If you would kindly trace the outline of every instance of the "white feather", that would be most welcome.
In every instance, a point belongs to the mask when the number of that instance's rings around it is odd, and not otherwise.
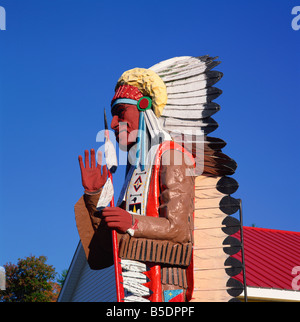
[[[183,119],[199,119],[203,118],[202,114],[203,110],[195,109],[186,109],[183,111],[182,112],[182,107],[180,110],[176,109],[164,110],[163,116],[167,117],[171,117]]]
[[[182,92],[172,93],[168,94],[168,99],[176,99],[189,98],[193,98],[202,96],[206,96],[207,94],[207,89],[205,88],[201,90],[199,90]]]
[[[199,131],[206,134],[216,129],[218,126],[216,122],[209,117],[217,112],[220,108],[218,104],[210,103],[222,93],[216,88],[212,88],[212,85],[216,83],[221,77],[223,73],[213,72],[209,71],[220,63],[213,57],[207,56],[195,57],[189,56],[175,57],[161,62],[149,68],[157,73],[165,83],[167,90],[168,99],[159,121],[163,130],[167,131],[173,137],[172,132],[183,133],[187,131]]]
[[[102,191],[97,204],[97,210],[101,210],[103,208],[107,207],[108,205],[111,201],[113,197],[114,193],[113,185],[111,180],[109,177],[103,187]]]
[[[179,98],[168,98],[168,105],[190,105],[203,104],[208,102],[207,97],[206,95],[202,96],[195,97]]]
[[[198,66],[189,70],[185,71],[181,73],[177,73],[170,75],[164,75],[160,76],[163,81],[166,82],[172,81],[180,79],[184,79],[199,75],[205,72],[206,68],[207,68],[205,64],[204,66]]]
[[[105,144],[105,157],[107,166],[109,170],[114,166],[117,167],[118,164],[116,152],[115,148],[112,142],[108,139],[106,139]]]
[[[166,68],[171,68],[181,64],[186,60],[190,59],[193,56],[182,56],[178,57],[175,57],[161,62],[149,68],[152,70],[156,72],[157,73],[162,70]]]
[[[206,122],[204,122],[200,120],[182,120],[169,117],[165,119],[165,126],[182,126],[197,127],[201,127],[206,126],[209,124]]]
[[[185,86],[189,84],[194,83],[201,82],[207,79],[207,78],[206,74],[199,74],[199,75],[188,77],[190,78],[181,79],[177,79],[166,83],[167,89],[168,91],[169,87],[171,87],[181,85]]]
[[[180,82],[175,82],[171,84],[168,84],[167,92],[168,96],[173,93],[185,93],[192,92],[196,91],[201,90],[207,87],[207,83],[206,79],[202,80],[199,80],[195,82],[188,83],[182,84],[177,84]]]
[[[194,110],[201,111],[206,109],[206,105],[204,104],[196,104],[194,105],[166,105],[163,111],[162,115],[165,115],[165,113],[171,111],[175,110],[179,110],[183,113],[188,113],[189,110]]]

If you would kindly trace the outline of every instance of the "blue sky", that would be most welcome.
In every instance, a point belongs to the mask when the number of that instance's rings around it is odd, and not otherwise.
[[[172,57],[186,55],[198,56],[207,54],[218,57],[223,63],[217,67],[225,75],[218,85],[224,92],[217,100],[222,110],[213,116],[220,126],[212,135],[223,139],[228,143],[222,151],[239,163],[234,178],[241,184],[234,196],[243,200],[244,224],[267,228],[300,231],[299,206],[299,154],[300,32],[292,29],[292,9],[299,1],[276,0],[246,1],[235,0],[139,1],[65,0],[0,0],[0,6],[5,7],[7,20],[6,30],[0,33],[0,265],[31,255],[45,255],[58,272],[68,268],[79,240],[72,208],[83,192],[77,158],[86,149],[97,148],[103,144],[96,141],[96,135],[103,127],[103,107],[109,108],[117,79],[126,70],[136,67],[148,68],[158,62]],[[116,195],[121,190],[125,167],[120,167],[114,177]]]

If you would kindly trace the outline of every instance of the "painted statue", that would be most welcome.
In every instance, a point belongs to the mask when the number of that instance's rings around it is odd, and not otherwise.
[[[148,69],[136,68],[124,72],[117,83],[111,105],[112,120],[111,127],[122,150],[128,151],[128,161],[124,183],[117,203],[106,207],[107,202],[111,200],[112,166],[101,165],[102,156],[99,152],[96,162],[95,150],[85,151],[85,160],[79,158],[84,194],[75,206],[76,221],[81,241],[89,264],[92,269],[100,269],[114,264],[117,272],[116,277],[118,301],[133,302],[178,302],[212,300],[230,301],[244,289],[232,277],[240,272],[241,264],[230,256],[241,250],[241,243],[231,235],[240,229],[240,222],[230,215],[239,209],[239,202],[230,196],[238,187],[237,182],[228,176],[234,174],[236,163],[220,151],[226,145],[225,141],[207,136],[219,126],[211,117],[219,109],[219,105],[211,101],[220,95],[222,91],[212,86],[222,77],[222,73],[210,70],[220,63],[208,56],[195,57],[185,56],[166,60]]]

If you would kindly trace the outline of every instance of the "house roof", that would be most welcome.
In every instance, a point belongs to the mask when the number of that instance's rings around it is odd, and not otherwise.
[[[287,299],[300,301],[300,232],[295,232],[243,226],[244,238],[245,261],[246,271],[246,279],[248,296],[254,298],[269,298],[281,300]],[[78,285],[85,266],[88,266],[81,243],[79,243],[73,259],[65,282],[58,299],[58,302],[73,301],[74,291]],[[243,277],[242,272],[234,277],[243,283]],[[241,252],[231,256],[241,260]],[[232,236],[240,239],[240,233],[236,233]],[[92,280],[94,285],[98,277],[93,276]]]
[[[246,282],[247,286],[254,287],[269,288],[285,290],[299,290],[300,262],[300,232],[296,232],[250,227],[243,227],[244,237],[244,245],[246,276]],[[242,273],[234,277],[242,282],[243,278]],[[241,251],[232,257],[241,259]],[[234,237],[240,238],[240,233],[235,233]]]

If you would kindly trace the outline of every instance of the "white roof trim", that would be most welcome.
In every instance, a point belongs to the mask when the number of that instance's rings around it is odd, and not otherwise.
[[[79,241],[74,255],[72,260],[63,286],[58,297],[58,302],[67,302],[71,300],[74,289],[80,276],[81,271],[84,265],[84,260],[83,262],[82,257],[85,259],[85,255],[81,256],[84,251],[81,242]]]
[[[287,290],[275,289],[267,288],[251,287],[247,286],[247,295],[248,299],[254,298],[259,300],[274,301],[299,301],[300,303],[300,293],[299,291]],[[244,297],[244,292],[239,296]]]

